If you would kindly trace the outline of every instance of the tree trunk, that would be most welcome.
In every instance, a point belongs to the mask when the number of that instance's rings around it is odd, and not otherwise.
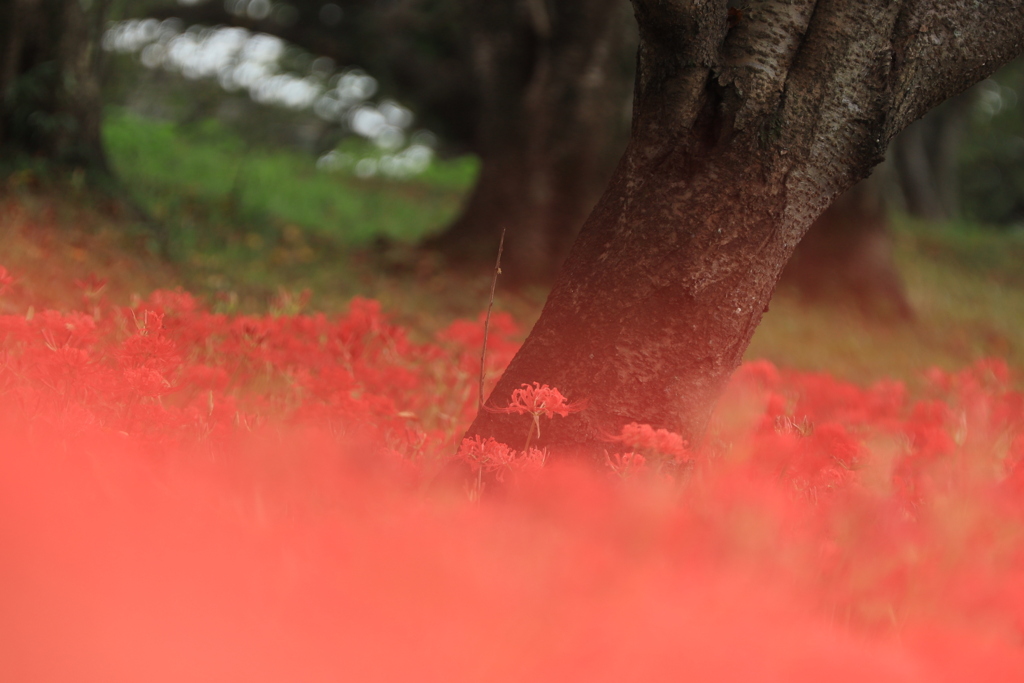
[[[738,363],[774,289],[776,276],[794,246],[798,235],[777,225],[785,210],[783,190],[764,183],[762,169],[746,163],[741,149],[731,154],[643,162],[632,148],[603,198],[586,223],[538,322],[486,404],[499,409],[521,383],[536,381],[558,388],[572,401],[586,401],[586,410],[545,426],[540,444],[557,447],[580,446],[591,449],[628,422],[641,421],[693,437],[701,432],[712,402]],[[470,433],[483,433],[519,447],[524,442],[530,422],[519,417],[484,411],[476,419]],[[658,170],[637,183],[645,168]]]
[[[491,261],[503,229],[507,231],[503,270],[512,281],[551,280],[583,222],[600,195],[625,144],[632,71],[625,56],[629,37],[628,5],[621,0],[507,0],[502,2],[468,3],[466,21],[473,28],[471,53],[476,79],[479,106],[476,148],[482,163],[481,174],[459,217],[443,234],[429,241],[427,246],[442,251],[454,260]]]
[[[1016,2],[848,0],[765,1],[738,12],[723,2],[668,3],[657,0],[633,0],[641,33],[631,141],[609,187],[581,231],[536,325],[468,431],[521,447],[530,428],[531,417],[499,412],[522,383],[541,382],[557,388],[572,401],[586,401],[584,410],[546,423],[537,444],[557,451],[601,452],[611,434],[633,421],[673,430],[692,442],[700,438],[721,388],[738,365],[785,264],[808,227],[838,194],[869,174],[892,137],[934,105],[983,78],[1020,51],[1024,9]]]
[[[105,171],[107,167],[101,136],[102,107],[99,77],[99,39],[105,24],[107,0],[94,0],[90,3],[73,0],[6,0],[0,7],[0,146],[5,154],[42,156],[53,161]]]

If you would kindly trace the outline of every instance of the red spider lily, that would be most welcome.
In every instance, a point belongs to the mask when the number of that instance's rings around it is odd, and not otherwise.
[[[826,652],[851,628],[858,646],[837,664],[850,680],[896,680],[859,669],[871,642],[892,662],[906,633],[910,672],[956,669],[949,680],[1024,681],[1024,394],[1006,363],[987,359],[961,371],[931,371],[921,389],[885,381],[866,388],[825,374],[793,372],[763,362],[743,365],[701,446],[688,446],[678,434],[632,422],[605,439],[613,447],[593,455],[608,465],[600,477],[580,462],[545,463],[545,451],[478,437],[460,442],[459,457],[477,478],[471,497],[482,494],[484,480],[504,483],[493,505],[470,506],[422,486],[454,451],[476,408],[480,323],[457,323],[431,342],[413,342],[373,301],[356,301],[346,315],[230,316],[211,313],[184,292],[159,292],[132,307],[116,308],[99,296],[86,313],[36,310],[0,317],[0,530],[16,546],[4,555],[27,563],[14,577],[37,577],[11,587],[40,592],[13,602],[31,626],[76,582],[46,592],[56,549],[121,603],[106,613],[153,602],[139,599],[140,577],[213,576],[218,583],[182,595],[215,596],[238,584],[238,614],[249,621],[254,604],[280,605],[289,621],[302,614],[291,601],[296,586],[314,586],[323,577],[323,594],[303,594],[314,639],[333,663],[338,642],[367,651],[367,671],[377,672],[380,652],[394,644],[391,614],[438,638],[418,655],[433,656],[450,648],[454,672],[466,671],[473,648],[485,636],[484,656],[506,656],[510,672],[542,642],[531,632],[526,641],[508,629],[509,622],[544,625],[570,658],[534,680],[615,677],[601,669],[605,653],[623,663],[618,678],[675,679],[696,668],[673,649],[714,625],[711,646],[731,667],[751,660],[728,656],[735,648],[715,649],[715,643],[761,649],[761,660],[783,659],[788,667],[820,627]],[[505,406],[490,411],[530,416],[530,440],[542,417],[563,416],[584,409],[557,389],[532,383],[517,389]],[[367,619],[330,620],[340,631],[324,638],[324,600],[335,612],[366,606]],[[751,669],[703,676],[713,680],[750,680],[764,671],[756,656]],[[253,602],[251,586],[280,573],[271,600]],[[209,551],[240,539],[259,544],[221,557]],[[789,619],[810,619],[808,630],[781,641]],[[698,456],[701,464],[684,480],[673,477]],[[425,677],[415,655],[404,678]],[[501,370],[489,336],[488,369]],[[169,580],[144,580],[165,595]],[[720,618],[720,599],[739,606]],[[108,637],[117,661],[122,639]],[[129,553],[118,549],[124,537],[134,540]],[[247,660],[260,647],[237,648]],[[531,647],[503,650],[506,641]]]
[[[546,451],[530,447],[521,453],[492,438],[485,439],[479,436],[463,440],[455,458],[469,465],[476,478],[475,483],[469,491],[471,499],[478,499],[483,492],[484,487],[483,472],[493,475],[495,481],[504,482],[507,475],[511,473],[514,477],[537,473],[543,468],[546,458]]]
[[[637,473],[646,469],[646,460],[643,455],[632,452],[626,453],[616,453],[609,455],[606,454],[606,463],[613,472],[619,476],[624,477]]]
[[[171,383],[158,371],[150,367],[142,366],[140,367],[128,368],[123,371],[124,378],[131,390],[142,397],[157,397],[172,391]]]
[[[524,383],[520,388],[513,391],[508,406],[504,408],[493,408],[485,406],[486,410],[497,413],[529,414],[538,419],[541,415],[551,418],[555,415],[565,416],[586,409],[586,400],[568,403],[566,398],[555,388],[535,382],[531,384]]]
[[[510,465],[516,457],[516,452],[506,445],[499,442],[492,438],[475,437],[463,440],[456,457],[471,466],[475,472],[482,470],[493,472],[499,472]]]
[[[682,437],[675,433],[665,429],[656,429],[646,424],[640,424],[635,422],[623,426],[619,435],[611,437],[611,441],[623,444],[635,453],[645,454],[649,457],[656,457],[672,459],[677,462],[681,462],[689,458],[688,444]]]
[[[567,403],[566,397],[556,388],[534,382],[532,385],[524,383],[520,388],[513,391],[508,407],[497,409],[484,406],[489,412],[517,414],[530,414],[533,418],[533,423],[527,437],[524,451],[528,451],[530,443],[535,434],[539,439],[540,433],[540,417],[545,416],[552,419],[556,414],[564,417],[570,414],[585,409],[587,401],[583,400],[571,403]]]

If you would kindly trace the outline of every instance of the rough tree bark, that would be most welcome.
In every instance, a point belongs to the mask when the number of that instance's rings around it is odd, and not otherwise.
[[[0,147],[6,155],[21,154],[43,156],[53,161],[105,171],[107,167],[101,136],[102,103],[100,97],[99,64],[100,57],[99,38],[105,24],[107,0],[5,0],[0,5]]]
[[[641,37],[631,139],[609,186],[576,241],[537,323],[485,405],[501,409],[521,383],[538,381],[559,388],[571,401],[587,400],[586,409],[546,425],[539,443],[558,451],[596,451],[624,424],[635,421],[673,430],[693,441],[700,438],[714,403],[750,341],[783,268],[808,226],[836,196],[870,173],[893,136],[938,103],[983,78],[1022,50],[1024,6],[1020,1],[926,0],[765,0],[730,10],[725,0],[633,0]],[[468,432],[520,446],[529,429],[530,417],[485,411],[479,414]]]

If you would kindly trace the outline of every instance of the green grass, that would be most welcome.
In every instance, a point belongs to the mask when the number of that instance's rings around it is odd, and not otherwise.
[[[346,247],[364,244],[378,237],[412,243],[448,224],[458,210],[463,193],[476,177],[476,161],[468,158],[437,162],[425,174],[409,180],[360,179],[343,172],[317,171],[314,157],[288,150],[250,147],[215,120],[184,128],[173,123],[148,120],[115,109],[108,114],[104,130],[105,140],[114,169],[128,184],[139,203],[156,218],[168,224],[178,252],[185,253],[210,247],[212,242],[228,243],[240,234],[251,243],[275,238],[289,225]],[[369,145],[350,142],[350,151],[360,156],[371,151]]]
[[[1000,233],[961,225],[933,225],[898,218],[893,222],[897,261],[917,318],[911,325],[871,321],[845,307],[804,306],[795,296],[777,295],[749,347],[747,358],[767,358],[785,366],[814,371],[825,371],[862,383],[892,376],[914,381],[928,366],[956,369],[983,357],[1002,356],[1017,368],[1024,369],[1024,276],[1020,264],[1024,258],[1024,241],[1019,234]]]
[[[931,224],[915,220],[904,219],[897,224],[898,232],[913,241],[916,251],[933,263],[970,275],[978,276],[994,283],[1014,287],[1024,288],[1024,231],[1020,228],[996,230],[964,222],[944,224]]]

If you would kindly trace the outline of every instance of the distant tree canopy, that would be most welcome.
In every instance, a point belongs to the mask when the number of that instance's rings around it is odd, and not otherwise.
[[[271,4],[265,0],[215,0],[186,4],[154,0],[132,7],[132,14],[162,18],[179,18],[187,25],[229,25],[277,36],[315,56],[327,56],[340,66],[357,65],[373,75],[386,95],[397,98],[417,112],[423,125],[439,133],[450,144],[471,148],[475,142],[479,103],[470,54],[471,32],[460,0],[403,0],[399,2],[383,2],[299,0]]]

